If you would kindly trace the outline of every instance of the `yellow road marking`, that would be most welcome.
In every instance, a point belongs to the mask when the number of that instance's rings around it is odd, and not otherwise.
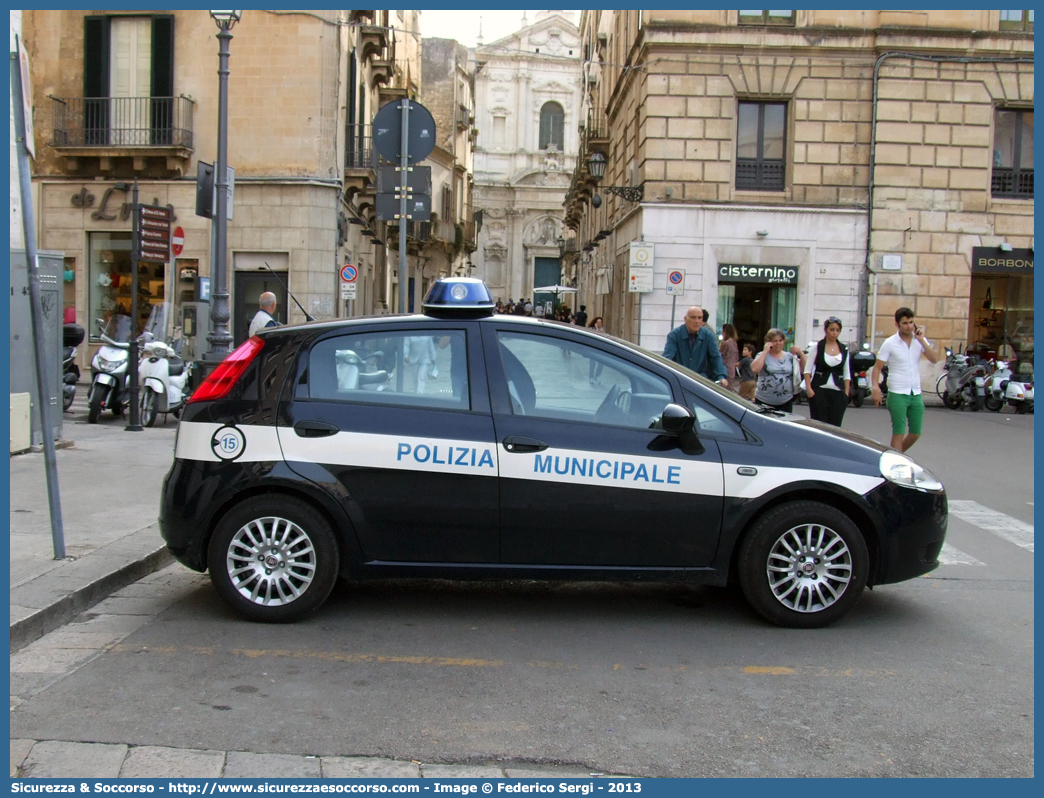
[[[584,668],[600,669],[605,666],[535,660],[518,663],[497,659],[416,655],[391,655],[283,649],[232,648],[223,650],[210,646],[144,646],[121,643],[107,647],[108,651],[123,653],[167,655],[186,654],[208,656],[223,653],[238,657],[257,658],[288,658],[363,664],[390,664],[433,665],[438,667],[495,668],[519,665],[523,667],[545,669],[580,670]],[[613,672],[638,673],[645,671],[675,673],[691,671],[695,673],[738,672],[749,675],[780,676],[851,677],[896,676],[898,671],[888,669],[828,668],[820,666],[794,666],[728,665],[703,668],[681,665],[652,666],[644,663],[631,664],[615,663],[609,666]]]

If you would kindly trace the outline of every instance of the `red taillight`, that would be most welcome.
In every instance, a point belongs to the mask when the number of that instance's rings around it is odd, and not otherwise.
[[[204,381],[189,399],[187,403],[225,398],[243,373],[263,347],[264,343],[259,336],[253,336],[243,343],[225,358]]]

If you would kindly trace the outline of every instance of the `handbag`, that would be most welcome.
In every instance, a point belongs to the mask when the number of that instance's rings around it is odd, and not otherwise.
[[[436,364],[432,362],[429,375],[431,379],[435,379],[439,376],[439,371]]]
[[[792,372],[793,392],[795,396],[803,392],[801,386],[803,381],[800,360],[791,353],[790,354],[792,361]]]

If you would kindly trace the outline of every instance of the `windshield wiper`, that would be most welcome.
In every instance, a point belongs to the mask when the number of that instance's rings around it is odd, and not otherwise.
[[[759,405],[757,413],[762,414],[775,414],[780,416],[787,415],[784,411],[765,405]]]

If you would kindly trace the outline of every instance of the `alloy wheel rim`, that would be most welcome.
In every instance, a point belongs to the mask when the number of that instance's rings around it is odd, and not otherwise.
[[[263,606],[280,606],[288,604],[301,597],[312,583],[316,568],[316,553],[311,539],[302,528],[288,519],[277,517],[261,517],[253,520],[242,526],[234,535],[228,547],[226,558],[227,573],[236,591],[252,603]]]
[[[767,558],[766,572],[769,586],[774,597],[788,609],[802,613],[813,613],[825,610],[841,598],[851,581],[853,564],[851,552],[842,537],[835,531],[824,525],[808,523],[796,526],[783,533],[772,546]]]

